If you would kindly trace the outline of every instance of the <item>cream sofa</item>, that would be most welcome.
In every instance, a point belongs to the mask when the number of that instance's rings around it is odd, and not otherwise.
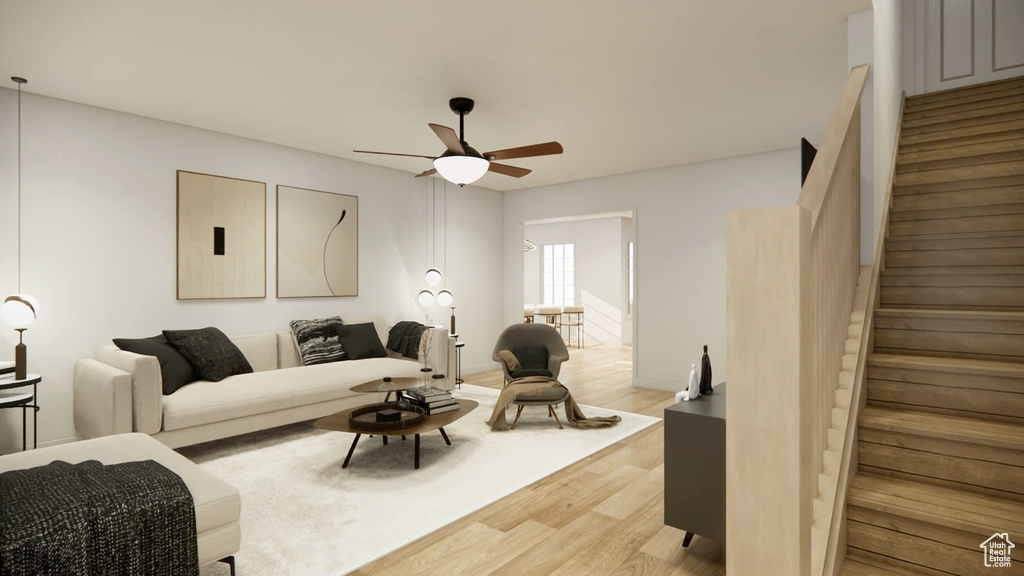
[[[200,566],[223,560],[233,564],[233,556],[240,549],[240,532],[239,521],[241,504],[238,490],[162,444],[143,434],[120,434],[102,438],[65,444],[0,456],[0,472],[24,469],[45,465],[56,460],[78,463],[88,460],[96,460],[104,464],[116,464],[130,461],[153,460],[179,475],[192,495],[196,513],[197,544]]]
[[[397,357],[350,360],[318,365],[303,366],[290,331],[229,337],[238,347],[252,366],[254,373],[231,376],[219,382],[198,381],[183,387],[170,395],[163,395],[159,363],[156,358],[123,351],[112,344],[98,346],[95,358],[78,359],[74,371],[74,420],[78,438],[92,438],[127,432],[139,432],[151,435],[171,448],[194,444],[329,415],[344,409],[382,400],[378,395],[354,393],[350,387],[377,378],[419,375],[424,362]],[[427,365],[447,378],[433,381],[434,385],[450,389],[455,379],[448,366],[454,367],[454,341],[443,327],[437,327],[424,335],[430,338]],[[389,327],[383,317],[342,319],[345,324],[373,322],[381,341],[386,345]]]

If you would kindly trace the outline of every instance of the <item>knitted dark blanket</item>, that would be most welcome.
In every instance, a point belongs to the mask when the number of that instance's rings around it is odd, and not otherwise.
[[[195,576],[199,575],[194,504],[191,494],[180,477],[156,462],[149,460],[105,466],[94,460],[74,465],[61,461],[34,468],[0,473],[0,574],[15,576],[95,576]]]
[[[391,328],[388,341],[387,348],[401,354],[405,357],[413,359],[418,359],[418,353],[422,335],[425,330],[425,326],[417,322],[407,321],[400,321]]]

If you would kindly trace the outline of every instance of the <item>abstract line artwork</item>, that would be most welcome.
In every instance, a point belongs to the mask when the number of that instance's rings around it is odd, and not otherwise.
[[[277,190],[277,294],[278,298],[309,297],[358,296],[358,198],[354,196],[278,185]]]
[[[177,178],[177,300],[207,299],[266,298],[266,183],[178,170]]]

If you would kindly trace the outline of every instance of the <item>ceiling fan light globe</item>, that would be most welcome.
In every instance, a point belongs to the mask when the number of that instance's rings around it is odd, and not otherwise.
[[[25,294],[15,294],[5,298],[3,303],[0,307],[0,321],[10,326],[17,328],[24,328],[33,323],[38,314],[39,304],[35,297]]]
[[[428,285],[433,286],[437,286],[441,284],[443,277],[441,272],[436,268],[429,268],[425,274],[425,281]]]
[[[446,289],[440,291],[437,296],[437,302],[439,306],[445,307],[449,307],[453,303],[454,299],[453,293]]]
[[[430,307],[434,302],[434,297],[433,293],[429,290],[422,290],[418,295],[418,301],[421,306],[426,307]]]
[[[450,182],[460,185],[470,184],[483,176],[488,170],[490,162],[482,157],[451,155],[438,158],[433,161],[435,168],[441,176]]]

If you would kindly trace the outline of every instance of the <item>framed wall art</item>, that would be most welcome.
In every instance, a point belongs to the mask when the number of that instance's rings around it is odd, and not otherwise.
[[[278,298],[309,297],[358,296],[358,197],[354,196],[278,185],[277,190],[277,294]]]
[[[251,298],[266,298],[266,183],[178,170],[177,177],[177,300]]]

